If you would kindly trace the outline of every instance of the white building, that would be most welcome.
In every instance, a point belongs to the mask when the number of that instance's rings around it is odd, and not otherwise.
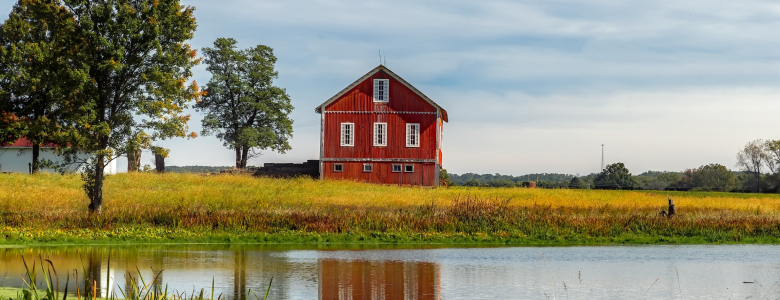
[[[16,141],[8,147],[0,147],[0,173],[30,173],[32,160],[32,143],[28,140],[23,138]],[[63,159],[55,154],[53,145],[45,145],[40,147],[40,151],[39,160],[50,160],[56,163]],[[105,169],[105,174],[115,174],[117,169],[116,166],[116,160],[112,160]],[[58,171],[52,169],[41,169],[41,172],[50,172],[54,173]],[[72,171],[77,171],[78,166],[74,164],[71,168]]]

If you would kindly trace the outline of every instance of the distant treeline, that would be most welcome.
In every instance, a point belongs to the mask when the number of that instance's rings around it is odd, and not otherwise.
[[[551,188],[555,188],[568,187],[568,184],[575,175],[554,173],[537,173],[518,176],[495,174],[486,174],[466,173],[461,175],[455,174],[449,174],[449,178],[452,184],[462,186],[478,186],[501,187],[505,187],[522,186],[522,182],[536,182],[538,187]]]
[[[522,187],[524,182],[535,182],[538,188],[602,189],[657,190],[696,191],[753,192],[757,192],[759,185],[763,193],[775,193],[780,192],[780,174],[761,174],[760,186],[757,182],[757,178],[754,174],[744,171],[731,171],[721,165],[713,164],[703,166],[681,172],[657,171],[649,171],[636,175],[631,175],[622,163],[607,166],[604,172],[578,176],[569,174],[551,173],[529,174],[518,176],[495,174],[477,174],[473,173],[457,174],[449,174],[449,185],[466,186],[499,187]]]

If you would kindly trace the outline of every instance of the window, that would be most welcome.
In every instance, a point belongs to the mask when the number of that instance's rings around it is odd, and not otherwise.
[[[393,164],[392,167],[392,172],[402,172],[402,165],[400,164]]]
[[[343,172],[343,164],[335,164],[333,165],[334,167],[333,171],[336,172]]]
[[[414,172],[414,165],[412,164],[408,164],[404,165],[404,172]]]
[[[372,164],[363,164],[363,172],[372,172]]]
[[[420,127],[419,123],[410,123],[406,125],[406,146],[409,147],[419,147],[420,145]]]
[[[389,79],[374,79],[373,102],[389,102]]]
[[[374,135],[373,142],[374,146],[387,146],[387,123],[374,123]]]
[[[341,123],[341,146],[354,146],[354,123]]]

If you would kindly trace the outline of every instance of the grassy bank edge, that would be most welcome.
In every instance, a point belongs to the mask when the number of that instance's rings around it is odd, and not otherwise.
[[[122,237],[88,238],[55,236],[43,236],[32,238],[7,238],[0,240],[0,248],[21,246],[96,245],[169,244],[270,244],[333,245],[433,245],[516,246],[551,246],[608,245],[650,245],[705,244],[780,244],[780,237],[730,237],[726,234],[719,237],[695,236],[670,236],[639,234],[625,234],[608,237],[575,236],[557,237],[539,237],[499,236],[483,234],[448,233],[417,233],[413,234],[391,233],[337,233],[323,234],[296,232],[285,232],[281,233],[248,233],[244,234],[220,233],[201,234],[197,236],[172,234],[162,238]]]

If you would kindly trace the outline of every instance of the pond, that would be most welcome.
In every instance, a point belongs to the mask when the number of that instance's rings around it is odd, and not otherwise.
[[[87,246],[12,248],[0,249],[0,287],[23,287],[24,257],[28,264],[49,258],[58,271],[60,291],[64,289],[66,279],[70,273],[69,291],[74,291],[74,273],[78,271],[80,288],[84,294],[85,276],[95,281],[103,296],[106,292],[119,294],[141,278],[148,283],[157,275],[159,286],[188,294],[203,289],[210,294],[213,279],[215,295],[221,294],[223,299],[255,299],[250,289],[261,297],[273,276],[269,299],[591,299],[774,299],[780,296],[780,246],[762,245],[612,246],[570,247],[528,247],[346,246],[248,245],[160,245],[124,246]]]

